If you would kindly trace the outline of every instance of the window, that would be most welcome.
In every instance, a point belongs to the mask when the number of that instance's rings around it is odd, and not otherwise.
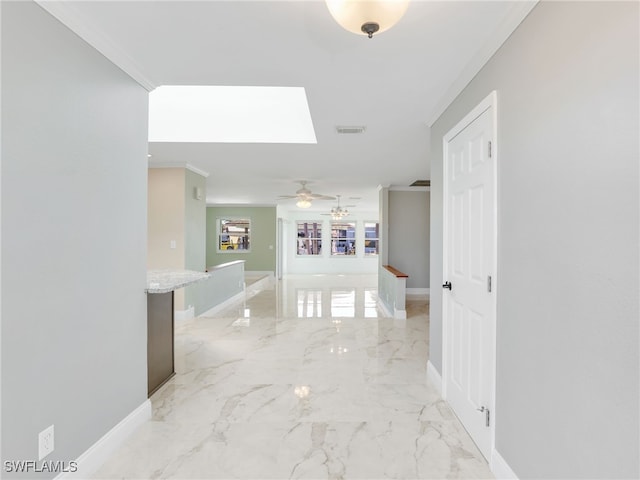
[[[250,249],[250,219],[242,218],[218,218],[218,252],[248,252]]]
[[[365,234],[365,243],[364,241],[365,256],[374,256],[378,255],[379,241],[379,223],[375,222],[364,222]]]
[[[356,255],[355,229],[355,222],[331,222],[331,255]]]
[[[318,256],[321,255],[321,246],[322,241],[321,236],[322,228],[320,223],[309,221],[297,221],[297,242],[296,246],[297,250],[297,255],[303,256],[310,255]]]

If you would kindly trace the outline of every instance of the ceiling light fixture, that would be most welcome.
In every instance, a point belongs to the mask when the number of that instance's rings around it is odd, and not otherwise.
[[[408,6],[409,0],[325,0],[331,14],[338,24],[347,30],[357,34],[364,33],[370,38],[376,33],[381,33],[387,30],[397,23],[405,13]]]
[[[296,202],[296,206],[300,208],[308,208],[311,206],[311,202],[309,200],[305,199],[301,199]]]
[[[348,216],[349,215],[349,211],[345,208],[341,208],[340,203],[340,195],[336,195],[337,199],[338,199],[338,203],[337,207],[332,208],[330,213],[333,220],[340,220],[344,217]]]

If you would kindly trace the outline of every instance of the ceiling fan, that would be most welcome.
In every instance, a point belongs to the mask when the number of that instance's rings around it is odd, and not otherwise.
[[[330,213],[325,213],[320,215],[326,215],[331,216],[333,220],[340,220],[345,217],[349,215],[348,207],[356,207],[356,205],[346,205],[344,208],[340,206],[340,199],[341,195],[336,195],[338,201],[338,205],[331,208]]]
[[[306,186],[308,182],[306,181],[299,181],[301,188],[297,190],[295,195],[281,195],[277,198],[284,199],[297,199],[296,205],[300,208],[310,208],[312,200],[335,200],[336,197],[312,193]]]

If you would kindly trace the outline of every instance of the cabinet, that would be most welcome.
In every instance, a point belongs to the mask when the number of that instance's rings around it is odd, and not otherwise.
[[[149,397],[167,381],[175,375],[174,364],[174,291],[163,293],[147,293],[147,320],[148,336],[147,353],[148,375],[148,393]]]

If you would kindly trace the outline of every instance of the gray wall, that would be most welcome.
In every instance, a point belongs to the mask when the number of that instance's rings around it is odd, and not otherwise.
[[[276,207],[243,207],[221,206],[209,206],[206,213],[207,217],[207,241],[206,248],[207,267],[213,266],[237,260],[245,260],[245,271],[266,271],[275,272],[276,266]],[[217,253],[216,218],[225,216],[247,218],[251,218],[251,238],[250,253],[239,253],[235,251],[227,253]]]
[[[37,460],[38,432],[55,424],[55,450],[46,460],[73,460],[146,400],[146,219],[147,92],[116,67],[32,2],[2,2],[2,186],[2,460]]]
[[[432,127],[432,229],[431,362],[442,371],[442,136],[494,89],[498,91],[499,264],[498,268],[496,449],[520,478],[638,478],[639,372],[638,339],[639,192],[638,177],[639,141],[639,4],[635,2],[541,2]]]
[[[388,264],[408,275],[407,288],[429,288],[430,242],[430,192],[416,188],[416,191],[396,191],[390,188],[388,198]]]
[[[185,268],[190,270],[205,271],[207,267],[206,260],[206,178],[185,168],[185,249],[184,253],[185,257]],[[184,308],[188,308],[189,305],[197,305],[195,285],[185,288],[184,299]],[[196,199],[194,191],[197,187],[202,191],[201,199]]]
[[[199,282],[191,286],[191,300],[196,316],[203,314],[213,308],[218,306],[238,294],[244,292],[245,278],[243,261],[238,263],[210,271],[210,278],[206,280]]]

